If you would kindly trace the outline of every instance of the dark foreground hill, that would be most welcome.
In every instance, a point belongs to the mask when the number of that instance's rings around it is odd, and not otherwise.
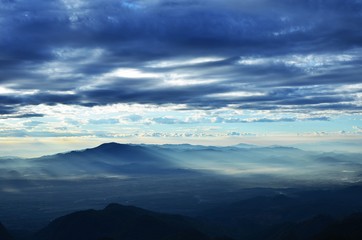
[[[290,239],[307,240],[312,239],[329,226],[339,226],[342,233],[352,232],[355,226],[361,226],[360,231],[362,233],[362,215],[353,215],[352,220],[347,221],[340,226],[338,221],[337,220],[346,218],[357,212],[362,212],[362,186],[355,186],[340,189],[320,190],[306,191],[282,194],[271,196],[260,196],[236,202],[235,203],[206,211],[200,217],[200,219],[220,228],[228,235],[238,239],[249,240],[286,240]]]
[[[76,212],[59,218],[55,220],[35,235],[34,239],[41,240],[120,240],[210,240],[208,236],[196,229],[190,219],[178,215],[162,214],[149,211],[134,207],[115,204],[111,204],[102,210],[89,210]]]
[[[0,240],[13,240],[13,239],[10,235],[6,228],[1,224],[1,221],[0,223]]]
[[[225,220],[216,224],[208,221],[203,221],[179,215],[159,213],[142,209],[137,207],[111,204],[102,210],[88,210],[75,212],[56,219],[47,226],[33,235],[24,235],[17,234],[17,240],[143,240],[228,240],[232,238],[238,240],[362,240],[362,213],[355,213],[340,217],[321,214],[302,220],[300,214],[282,217],[282,213],[287,214],[281,205],[294,206],[300,208],[299,212],[306,211],[310,206],[302,207],[301,201],[292,201],[283,195],[275,197],[261,197],[253,199],[255,206],[259,206],[260,210],[252,207],[248,201],[243,201],[245,206],[235,209],[235,214],[225,211],[223,216],[219,216]],[[0,240],[13,240],[5,228],[0,224]],[[215,210],[214,215],[219,215],[223,212]],[[209,236],[227,236],[219,238],[213,238]],[[237,215],[240,218],[234,219]]]
[[[319,234],[317,235],[315,239],[318,240],[330,240],[334,239],[343,240],[358,240],[362,239],[362,213],[356,213],[340,221],[337,221],[330,225],[326,228]]]
[[[291,240],[289,239],[298,240],[362,240],[362,213],[356,213],[340,220],[335,220],[329,216],[321,215],[296,224],[286,224],[273,234],[265,239],[268,240]]]

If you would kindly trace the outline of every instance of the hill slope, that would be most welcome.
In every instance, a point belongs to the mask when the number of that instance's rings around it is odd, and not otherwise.
[[[1,223],[0,221],[0,240],[13,240],[13,239],[7,230]]]
[[[305,191],[269,196],[260,196],[240,201],[204,212],[199,218],[219,226],[223,226],[229,234],[236,238],[258,240],[256,239],[310,239],[309,236],[318,232],[331,223],[333,219],[338,219],[346,217],[356,212],[362,212],[362,186],[354,186],[338,189]],[[293,234],[301,238],[291,238]],[[273,236],[275,229],[277,234]],[[272,236],[277,238],[269,238]],[[304,238],[299,236],[307,236]]]
[[[157,213],[134,207],[115,204],[111,204],[102,210],[89,210],[77,212],[59,218],[50,223],[49,225],[37,233],[34,239],[41,240],[98,240],[102,239],[125,240],[176,240],[180,239],[197,240],[208,240],[211,238],[200,232],[194,227],[189,219],[181,216]]]

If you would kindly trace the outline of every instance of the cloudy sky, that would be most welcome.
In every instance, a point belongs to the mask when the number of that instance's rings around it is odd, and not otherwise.
[[[94,146],[101,142],[160,143],[192,143],[218,145],[228,145],[242,142],[266,144],[293,143],[313,144],[328,141],[356,144],[362,142],[362,0],[193,0],[56,0],[52,1],[34,0],[0,0],[0,155],[32,156],[82,147]]]

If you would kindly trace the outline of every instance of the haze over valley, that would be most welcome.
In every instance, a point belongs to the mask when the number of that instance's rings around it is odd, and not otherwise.
[[[0,189],[2,197],[0,201],[0,220],[11,229],[20,229],[33,232],[43,227],[54,218],[76,211],[91,208],[100,209],[111,203],[117,203],[136,206],[159,212],[178,214],[193,217],[206,216],[201,218],[212,222],[225,217],[230,226],[225,229],[231,228],[233,223],[228,220],[236,210],[227,211],[228,205],[232,209],[236,202],[245,201],[244,210],[240,210],[239,218],[248,212],[258,217],[258,213],[274,207],[272,199],[276,196],[284,196],[286,200],[281,199],[281,207],[288,211],[294,221],[312,217],[324,213],[336,217],[346,216],[362,206],[355,200],[361,198],[360,188],[362,168],[360,162],[361,154],[354,153],[312,152],[290,147],[274,146],[260,146],[245,144],[223,147],[195,145],[154,145],[120,144],[112,142],[103,144],[95,148],[79,150],[36,158],[1,158],[0,163]],[[304,206],[302,212],[295,212],[288,210],[289,201],[296,208],[311,201],[322,202],[329,198],[341,200],[349,205],[341,207],[340,203],[323,204],[324,208],[319,209],[313,205],[309,207]],[[344,198],[339,196],[343,189],[354,186],[358,187]],[[280,220],[271,220],[271,226],[289,221],[289,217],[282,214]],[[231,234],[231,237],[241,237],[243,227],[237,234]],[[261,197],[267,198],[260,203],[256,199]],[[247,204],[255,204],[250,209]],[[340,208],[337,212],[335,204]]]

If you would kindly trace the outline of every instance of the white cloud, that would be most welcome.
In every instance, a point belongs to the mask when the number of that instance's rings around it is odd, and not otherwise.
[[[314,73],[320,70],[324,70],[329,67],[333,67],[337,64],[348,62],[352,62],[353,60],[357,59],[358,53],[353,51],[349,51],[349,52],[338,54],[296,54],[279,57],[241,57],[238,63],[242,65],[251,65],[258,66],[274,64],[282,64],[288,66],[296,67],[301,69],[307,72]]]
[[[112,70],[112,72],[106,74],[105,77],[115,77],[134,78],[134,79],[141,78],[158,78],[162,77],[162,75],[154,73],[150,73],[144,72],[138,69],[132,68],[117,68],[119,69]]]

